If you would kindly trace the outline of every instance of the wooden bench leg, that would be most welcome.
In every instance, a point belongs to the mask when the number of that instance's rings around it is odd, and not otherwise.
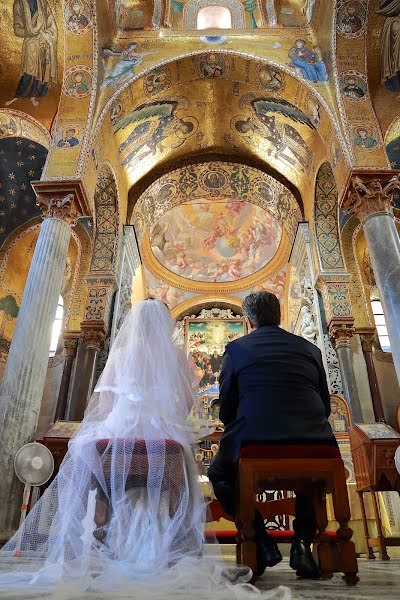
[[[255,508],[255,493],[252,473],[245,469],[239,467],[239,494],[236,525],[238,531],[237,538],[237,563],[251,568],[254,574],[257,572],[257,566],[256,545],[254,540],[255,532],[254,528]]]
[[[328,579],[332,578],[335,568],[335,554],[329,536],[326,532],[328,522],[326,506],[326,497],[324,489],[319,486],[315,486],[313,493],[313,502],[316,519],[317,529],[317,535],[315,544],[319,567],[321,571],[321,575],[324,579]]]
[[[380,513],[377,501],[376,494],[375,490],[371,490],[375,518],[378,532],[379,552],[380,559],[384,561],[390,560],[386,547],[385,540],[382,529]]]
[[[369,544],[369,538],[370,538],[367,519],[366,514],[364,500],[363,492],[357,492],[358,494],[361,509],[362,517],[364,532],[366,540],[367,552],[367,558],[370,559],[374,559],[376,558],[374,553],[373,550]]]
[[[337,559],[337,570],[344,573],[343,579],[347,585],[355,585],[359,581],[357,558],[354,544],[351,540],[353,534],[352,530],[348,525],[350,518],[350,511],[344,467],[341,462],[335,470],[334,476],[333,499],[333,503],[336,520],[340,523],[337,532],[338,540],[336,553]]]

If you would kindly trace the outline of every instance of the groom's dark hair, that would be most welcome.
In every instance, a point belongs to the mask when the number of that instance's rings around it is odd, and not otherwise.
[[[256,328],[265,325],[279,325],[281,320],[281,313],[279,299],[272,293],[264,291],[250,293],[244,300],[242,305],[243,313],[253,324]]]

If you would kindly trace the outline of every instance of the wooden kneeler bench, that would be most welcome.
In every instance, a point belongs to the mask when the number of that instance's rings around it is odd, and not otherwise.
[[[338,448],[327,446],[298,446],[254,445],[243,448],[240,455],[238,485],[236,523],[237,531],[237,563],[251,567],[254,573],[256,569],[256,545],[254,541],[255,530],[253,526],[256,495],[266,490],[292,491],[298,493],[304,490],[311,492],[317,521],[317,534],[314,545],[323,578],[331,578],[333,573],[341,572],[347,585],[355,585],[359,581],[357,559],[354,544],[351,540],[353,531],[349,528],[350,512],[346,482],[345,468]],[[339,525],[335,536],[326,531],[327,524],[326,493],[332,493],[335,518]]]

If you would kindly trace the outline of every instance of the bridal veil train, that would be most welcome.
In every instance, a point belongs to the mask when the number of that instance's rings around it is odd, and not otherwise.
[[[28,515],[22,527],[0,552],[0,597],[15,598],[45,597],[64,598],[135,598],[142,600],[172,597],[199,600],[240,598],[290,598],[289,589],[280,587],[269,592],[260,592],[246,583],[252,576],[248,569],[229,569],[219,557],[208,555],[204,541],[205,503],[201,492],[193,448],[195,435],[187,420],[197,397],[190,368],[180,349],[172,343],[173,322],[165,305],[157,300],[147,300],[137,304],[129,313],[112,347],[108,361],[91,399],[80,427],[69,443],[68,452],[55,479]]]

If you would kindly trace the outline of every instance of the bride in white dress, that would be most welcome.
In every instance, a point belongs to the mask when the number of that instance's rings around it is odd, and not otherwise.
[[[281,587],[269,592],[260,592],[248,584],[252,574],[248,567],[228,567],[214,554],[219,545],[213,545],[212,557],[207,555],[209,546],[204,543],[204,527],[206,507],[201,491],[193,449],[195,435],[187,420],[198,397],[187,360],[172,341],[173,322],[165,305],[156,299],[137,303],[129,313],[112,347],[107,364],[91,399],[80,427],[69,443],[68,452],[55,479],[28,515],[22,527],[0,552],[0,598],[27,598],[39,596],[49,598],[130,598],[160,600],[167,597],[198,600],[242,598],[290,598],[289,590]]]

